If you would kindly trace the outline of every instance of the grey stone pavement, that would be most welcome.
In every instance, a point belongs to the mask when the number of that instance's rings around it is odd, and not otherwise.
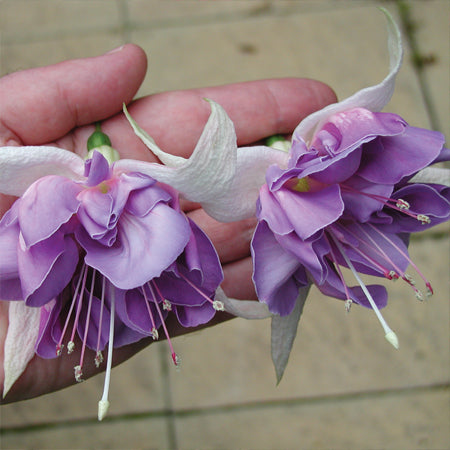
[[[449,372],[449,247],[447,226],[416,236],[411,245],[411,255],[433,283],[437,294],[425,303],[418,303],[404,283],[389,284],[390,303],[383,313],[400,338],[400,351],[395,351],[386,342],[372,312],[355,307],[347,316],[341,303],[321,296],[314,290],[309,297],[285,377],[277,387],[270,357],[270,322],[238,319],[173,341],[184,362],[179,373],[171,367],[165,341],[151,346],[112,372],[110,416],[102,423],[96,422],[96,407],[104,381],[101,375],[79,385],[43,397],[1,407],[0,447],[28,449],[66,448],[157,449],[443,449],[450,447]],[[410,34],[404,36],[406,55],[393,98],[386,110],[400,114],[413,125],[439,129],[449,136],[449,23],[450,3],[446,0],[396,1],[298,0],[193,1],[173,0],[4,0],[0,2],[1,74],[69,59],[97,55],[130,41],[141,45],[149,56],[149,72],[139,94],[273,77],[296,76],[316,78],[330,84],[341,98],[381,80],[388,69],[384,17],[375,7],[384,5]],[[421,67],[411,62],[413,53],[427,63]]]

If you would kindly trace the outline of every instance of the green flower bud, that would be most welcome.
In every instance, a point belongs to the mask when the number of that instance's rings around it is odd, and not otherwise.
[[[100,123],[96,123],[96,129],[88,139],[87,143],[87,147],[88,151],[89,151],[97,147],[105,146],[111,146],[111,142],[109,138],[106,134],[101,131],[101,127]]]
[[[290,141],[286,140],[283,135],[274,135],[265,139],[265,143],[266,145],[275,149],[280,150],[285,152],[289,152],[291,145]]]

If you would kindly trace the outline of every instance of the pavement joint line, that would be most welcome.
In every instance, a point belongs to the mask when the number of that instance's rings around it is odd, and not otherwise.
[[[430,121],[431,128],[436,131],[442,131],[438,113],[429,87],[429,83],[426,74],[426,70],[429,65],[434,63],[434,58],[433,54],[429,55],[425,55],[421,50],[420,45],[416,36],[419,25],[414,17],[414,4],[404,0],[395,0],[402,27],[406,42],[410,49],[411,53],[410,60],[417,78],[419,86],[422,96],[426,112]]]
[[[312,6],[299,9],[271,10],[270,3],[268,8],[263,4],[248,10],[232,12],[223,12],[196,16],[161,19],[157,21],[150,21],[143,23],[130,20],[127,1],[125,0],[125,24],[122,15],[123,11],[122,7],[118,23],[114,25],[96,25],[68,30],[41,31],[26,33],[22,30],[19,34],[3,32],[2,43],[10,45],[56,40],[80,36],[84,37],[99,34],[125,34],[129,34],[133,31],[149,31],[178,28],[194,27],[201,25],[213,25],[244,22],[250,20],[256,19],[281,18],[304,14],[322,13],[327,11],[334,12],[339,10],[374,7],[380,0],[370,0],[363,3],[335,5],[334,7]]]
[[[330,403],[355,401],[384,398],[403,397],[420,393],[440,392],[444,393],[450,391],[450,382],[444,382],[427,385],[420,385],[352,392],[285,399],[281,399],[245,402],[212,406],[171,409],[164,408],[159,410],[127,413],[107,416],[100,424],[95,416],[86,418],[65,420],[13,426],[0,428],[0,436],[22,433],[46,431],[50,429],[59,429],[76,426],[100,426],[123,421],[157,419],[168,417],[179,419],[190,417],[215,414],[222,414],[269,409],[302,406],[311,406]]]

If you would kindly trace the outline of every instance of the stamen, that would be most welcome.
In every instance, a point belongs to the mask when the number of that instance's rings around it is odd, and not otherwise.
[[[82,306],[84,294],[86,284],[87,274],[87,267],[86,265],[86,269],[84,272],[83,279],[81,287],[81,291],[79,295],[78,305],[71,335],[70,340],[68,344],[68,353],[72,352],[74,348],[74,339],[77,328]]]
[[[153,290],[152,285],[155,289],[160,297],[164,303],[164,298],[158,287],[153,280],[150,285],[148,282],[148,286],[153,297],[155,306],[157,310],[159,316],[161,320],[162,326],[168,342],[171,353],[171,357],[176,367],[180,364],[180,359],[176,354],[173,347],[164,319]]]
[[[190,286],[207,301],[212,304],[213,308],[217,311],[224,311],[225,309],[223,302],[222,302],[218,300],[213,300],[203,292],[193,283],[186,277],[181,273],[179,273],[179,276]]]
[[[148,300],[147,296],[144,286],[141,288],[145,299],[145,303],[150,319],[152,328],[151,329],[151,335],[154,341],[159,339],[159,335],[158,331],[156,327],[156,322],[155,322],[153,314],[151,310],[149,298]],[[151,287],[149,284],[148,286],[151,292]]]
[[[400,210],[409,210],[410,208],[410,204],[406,201],[403,199],[398,199],[396,205]]]
[[[385,332],[385,337],[397,350],[399,347],[398,338],[391,328],[387,324],[377,306],[372,296],[366,286],[361,279],[358,274],[354,267],[338,240],[331,235],[337,247],[341,253],[347,264],[349,268],[352,272],[359,284],[370,304],[377,317]]]
[[[109,407],[109,403],[108,399],[110,380],[111,375],[112,361],[114,341],[114,329],[115,307],[115,292],[114,288],[111,288],[111,298],[110,319],[109,338],[108,347],[107,362],[107,366],[105,374],[105,380],[103,394],[101,399],[98,403],[98,420],[101,422],[106,415]]]
[[[87,270],[87,266],[84,264],[82,270],[81,268],[80,276],[78,280],[75,292],[72,298],[72,302],[64,325],[63,330],[61,334],[61,337],[56,347],[56,351],[58,357],[61,353],[64,346],[63,346],[62,342],[68,326],[73,310],[74,306],[76,302],[75,299],[77,298],[84,272],[85,271]],[[73,346],[71,351],[70,352],[68,348],[68,353],[71,353],[73,350]],[[73,341],[72,344],[74,346]]]
[[[162,306],[163,304],[163,310],[172,311],[172,307],[171,302],[166,299],[163,299]]]
[[[420,277],[421,277],[425,284],[427,289],[427,297],[433,295],[433,291],[432,287],[430,283],[422,273],[417,266],[405,252],[401,249],[393,242],[383,233],[370,223],[368,225],[392,245],[408,262],[415,270]],[[405,279],[414,287],[409,280],[413,280],[408,276],[409,279]]]
[[[335,254],[331,245],[330,246],[330,251],[332,258],[335,263],[334,265],[337,271],[342,284],[344,288],[344,291],[346,296],[346,300],[344,304],[346,312],[349,313],[352,305],[353,301],[350,296],[349,290],[344,278],[342,271],[339,265],[336,261],[337,261]],[[325,234],[325,236],[328,242],[329,245],[330,243],[328,239]]]
[[[100,350],[101,332],[104,307],[105,287],[106,279],[103,275],[102,280],[102,285],[101,304],[99,318],[98,335],[97,339],[96,352],[96,356],[94,360],[96,367],[98,368],[103,361],[103,356],[101,351]]]
[[[431,219],[427,216],[423,214],[418,214],[417,216],[417,220],[421,222],[423,225],[431,223]]]
[[[391,270],[389,273],[388,277],[389,279],[394,281],[398,280],[399,276],[395,271]]]
[[[214,300],[212,303],[213,308],[217,311],[224,311],[225,309],[224,303],[218,300]]]
[[[344,302],[346,312],[349,313],[353,302],[353,300],[349,298],[345,301],[345,304]]]
[[[78,365],[74,367],[74,372],[75,380],[79,383],[83,381],[83,379],[81,378],[83,374],[82,373],[82,369],[80,365]]]
[[[73,341],[69,341],[67,345],[67,353],[70,354],[74,351],[75,345]]]
[[[394,199],[375,194],[369,193],[362,191],[356,189],[349,186],[344,185],[340,185],[343,190],[354,193],[360,194],[378,201],[382,203],[387,207],[403,213],[424,223],[431,223],[430,219],[425,215],[420,214],[416,214],[409,211],[411,205],[406,201],[402,199]]]
[[[97,351],[95,356],[94,361],[96,367],[99,368],[99,367],[104,360],[103,355],[101,351]]]
[[[83,337],[82,346],[80,357],[80,361],[79,365],[81,371],[82,365],[83,367],[84,355],[86,346],[87,338],[89,327],[91,310],[93,298],[94,285],[95,279],[96,270],[94,268],[91,281],[89,301],[88,304],[88,309],[86,318],[85,323],[85,328]]]

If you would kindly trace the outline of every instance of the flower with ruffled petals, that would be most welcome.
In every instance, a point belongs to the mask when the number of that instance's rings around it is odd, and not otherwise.
[[[424,296],[413,284],[405,271],[410,263],[404,233],[436,225],[449,219],[450,205],[443,187],[421,184],[409,184],[407,180],[442,156],[444,139],[440,133],[408,126],[399,116],[387,113],[373,113],[365,109],[357,108],[332,115],[307,145],[302,138],[294,134],[287,169],[271,166],[266,173],[266,184],[261,188],[257,210],[258,223],[252,245],[254,261],[254,279],[259,299],[267,304],[272,312],[282,315],[290,314],[296,302],[298,288],[313,281],[324,294],[347,300],[347,309],[353,301],[375,309],[385,306],[387,301],[385,289],[380,286],[348,288],[339,266],[343,265],[358,272],[390,278],[403,278],[411,284],[419,299]],[[275,264],[278,277],[265,276]]]
[[[139,172],[139,168],[152,169],[159,175],[169,171],[167,178],[174,177],[183,181],[183,168],[174,169],[153,164],[122,160],[108,162],[102,153],[111,156],[111,147],[91,151],[87,162],[64,150],[46,147],[2,148],[0,152],[0,170],[5,175],[0,184],[5,194],[25,190],[0,222],[0,244],[6,251],[0,266],[0,299],[5,300],[21,300],[41,318],[39,328],[36,332],[36,352],[40,357],[51,358],[60,355],[65,344],[69,353],[73,351],[77,334],[82,343],[80,362],[75,368],[75,379],[81,382],[85,347],[96,350],[96,365],[100,365],[103,359],[101,352],[108,343],[108,373],[111,367],[112,348],[135,342],[146,336],[158,337],[158,329],[162,328],[169,342],[174,363],[180,362],[174,351],[164,321],[172,309],[181,325],[191,327],[208,322],[218,310],[223,310],[223,303],[213,297],[223,278],[221,266],[215,250],[207,237],[179,208],[178,192],[147,174]],[[8,332],[5,351],[5,367],[24,366],[10,363],[9,358],[21,358],[8,352],[14,337]],[[10,314],[11,329],[19,332],[22,310],[14,309],[19,317]],[[6,373],[5,392],[21,373]],[[108,405],[106,397],[99,403],[99,418],[103,417]],[[206,142],[197,149],[197,154],[211,148]],[[20,178],[25,173],[31,182],[28,187]],[[17,166],[27,167],[28,171],[19,171]],[[24,349],[28,359],[32,356]]]

